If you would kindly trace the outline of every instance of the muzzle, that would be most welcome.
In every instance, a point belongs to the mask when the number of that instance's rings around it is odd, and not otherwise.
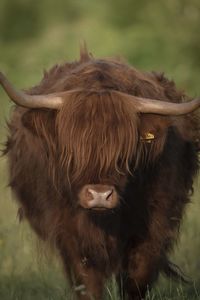
[[[100,210],[112,209],[116,207],[117,206],[119,201],[117,193],[114,186],[109,185],[95,184],[90,184],[83,186],[78,195],[79,199],[79,202],[82,207],[87,209]]]

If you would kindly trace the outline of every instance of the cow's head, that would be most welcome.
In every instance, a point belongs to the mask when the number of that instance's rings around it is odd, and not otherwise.
[[[136,154],[139,137],[137,132],[139,119],[134,107],[131,102],[119,95],[113,91],[97,90],[99,91],[83,91],[75,93],[62,107],[59,111],[56,118],[56,125],[58,137],[58,147],[60,154],[60,164],[64,170],[67,170],[68,175],[73,191],[78,192],[78,200],[81,206],[90,209],[110,209],[115,207],[119,201],[119,195],[123,190],[125,186],[127,177],[136,163],[135,158],[139,156]]]
[[[149,76],[143,78],[138,71],[122,63],[111,60],[95,60],[86,53],[82,53],[80,62],[71,64],[56,75],[56,69],[52,70],[45,80],[45,77],[35,95],[33,90],[29,93],[16,90],[2,73],[0,73],[0,82],[10,98],[18,105],[30,109],[24,112],[29,113],[38,134],[47,140],[48,156],[57,163],[57,168],[62,176],[61,181],[66,181],[70,189],[75,192],[78,202],[83,208],[96,210],[113,209],[118,205],[121,193],[125,188],[128,176],[133,174],[146,150],[143,143],[147,142],[147,147],[150,147],[148,141],[154,138],[154,131],[158,131],[158,127],[162,125],[162,120],[154,124],[154,119],[165,120],[166,116],[174,116],[186,114],[198,108],[200,104],[200,98],[186,103],[179,103],[167,102],[158,83]],[[154,148],[153,155],[158,154],[163,145],[162,135],[156,142],[152,144]],[[53,111],[53,117],[45,117],[45,111]],[[40,115],[40,123],[36,122],[38,114]],[[41,94],[37,93],[41,88]],[[163,99],[164,101],[155,99]],[[47,125],[51,122],[51,126]]]

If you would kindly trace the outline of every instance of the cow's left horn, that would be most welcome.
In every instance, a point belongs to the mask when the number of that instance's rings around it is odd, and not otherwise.
[[[200,98],[198,98],[188,102],[180,103],[167,102],[159,100],[152,99],[139,97],[131,95],[128,95],[120,92],[116,92],[120,94],[121,94],[122,97],[126,97],[131,101],[134,103],[135,109],[139,112],[144,113],[148,113],[166,115],[182,115],[187,114],[192,112],[200,107]]]
[[[17,91],[14,87],[5,76],[4,74],[0,72],[0,83],[6,92],[10,99],[18,105],[28,108],[43,108],[58,109],[62,106],[65,96],[71,92],[55,93],[44,95],[30,95],[22,91]]]

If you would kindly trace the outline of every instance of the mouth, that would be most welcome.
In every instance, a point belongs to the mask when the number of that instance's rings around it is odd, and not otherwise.
[[[89,211],[107,211],[110,209],[103,207],[94,207],[89,209],[91,210]]]

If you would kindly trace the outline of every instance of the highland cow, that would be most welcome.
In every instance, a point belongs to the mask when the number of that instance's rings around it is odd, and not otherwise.
[[[105,282],[114,273],[124,299],[140,299],[145,297],[146,290],[152,286],[160,272],[170,275],[179,276],[178,269],[168,258],[178,235],[180,223],[193,186],[193,181],[198,170],[199,130],[199,121],[197,110],[200,105],[200,99],[191,100],[182,92],[178,91],[173,82],[166,79],[164,75],[154,72],[142,72],[117,59],[95,59],[83,47],[79,61],[54,66],[49,72],[45,72],[44,77],[38,85],[27,91],[17,91],[1,72],[0,82],[10,98],[16,105],[9,123],[9,134],[5,149],[9,163],[10,185],[20,205],[20,216],[28,220],[33,229],[41,239],[55,246],[62,259],[69,280],[78,299],[102,299]]]

